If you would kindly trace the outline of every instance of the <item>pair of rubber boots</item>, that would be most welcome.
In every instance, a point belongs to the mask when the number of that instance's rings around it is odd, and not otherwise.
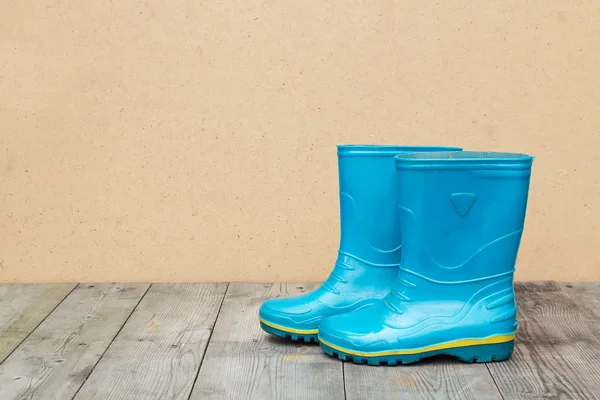
[[[524,154],[462,151],[458,147],[338,146],[341,223],[341,244],[335,267],[326,281],[314,291],[296,297],[271,299],[262,304],[260,311],[260,324],[267,333],[294,340],[319,341],[324,352],[342,359],[374,365],[385,363],[392,365],[412,363],[426,357],[441,354],[455,356],[466,362],[486,362],[507,359],[513,351],[517,311],[513,286],[514,267],[524,223],[531,168],[533,157]]]

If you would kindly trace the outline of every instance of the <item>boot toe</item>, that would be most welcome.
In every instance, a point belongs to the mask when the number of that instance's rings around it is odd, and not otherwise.
[[[311,324],[313,307],[306,299],[301,299],[297,297],[279,298],[268,300],[262,304],[259,314],[260,319],[268,323],[280,325],[296,329],[312,329],[314,324]]]
[[[355,311],[330,317],[323,320],[320,325],[319,332],[319,338],[322,343],[337,350],[343,351],[351,354],[363,352],[371,352],[384,351],[389,348],[387,341],[382,336],[382,330],[383,326],[378,320],[375,306],[370,306]]]

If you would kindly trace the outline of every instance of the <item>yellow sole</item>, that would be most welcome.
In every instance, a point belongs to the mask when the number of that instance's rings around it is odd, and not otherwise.
[[[383,357],[390,356],[411,355],[449,349],[472,346],[496,344],[506,343],[514,340],[516,334],[510,334],[506,335],[497,335],[479,339],[466,339],[448,342],[431,346],[416,349],[383,351],[377,352],[361,352],[343,348],[328,342],[319,337],[319,341],[326,346],[334,350],[342,352],[349,355],[363,357]]]

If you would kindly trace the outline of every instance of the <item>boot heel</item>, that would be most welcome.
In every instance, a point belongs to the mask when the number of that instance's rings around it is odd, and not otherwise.
[[[444,353],[454,356],[467,363],[480,363],[507,360],[510,357],[514,349],[514,341],[511,341],[503,343],[496,344],[478,345],[454,348]]]

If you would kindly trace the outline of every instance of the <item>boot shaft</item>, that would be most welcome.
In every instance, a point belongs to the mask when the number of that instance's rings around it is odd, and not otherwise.
[[[400,261],[400,249],[401,245],[398,202],[400,190],[396,182],[396,172],[394,164],[394,157],[399,154],[417,151],[422,152],[457,151],[461,148],[445,147],[376,146],[362,145],[343,145],[338,147],[339,186],[340,192],[341,236],[340,253],[374,264],[385,266],[398,265]]]
[[[532,157],[520,154],[508,153],[454,152],[448,153],[399,155],[396,159],[397,181],[399,196],[400,223],[404,247],[402,257],[402,268],[431,279],[448,282],[470,281],[513,272],[524,223],[531,169]]]

